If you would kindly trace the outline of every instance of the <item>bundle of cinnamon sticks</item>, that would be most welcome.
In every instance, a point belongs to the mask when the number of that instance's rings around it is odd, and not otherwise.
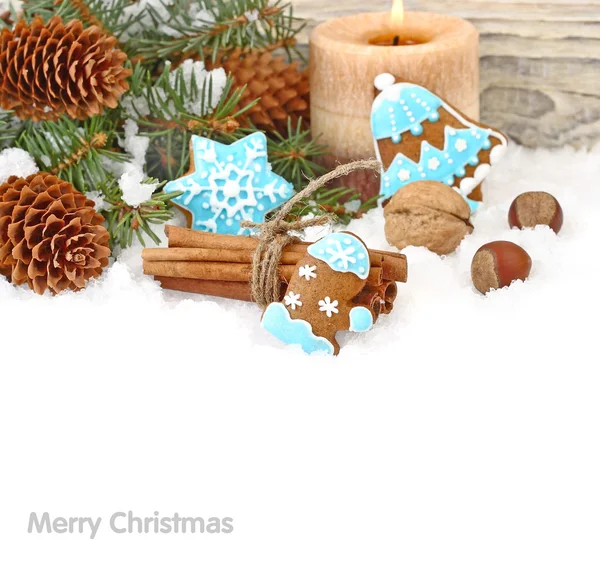
[[[245,301],[252,301],[250,286],[253,257],[258,240],[251,237],[225,235],[192,230],[173,226],[167,226],[168,248],[146,248],[142,253],[144,273],[155,277],[165,289],[210,295]],[[407,259],[403,254],[369,250],[371,269],[364,289],[356,301],[371,308],[377,314],[391,312],[397,292],[396,282],[407,282]],[[297,264],[306,254],[307,247],[313,243],[298,243],[286,246],[280,261],[281,295],[282,299],[287,285]]]

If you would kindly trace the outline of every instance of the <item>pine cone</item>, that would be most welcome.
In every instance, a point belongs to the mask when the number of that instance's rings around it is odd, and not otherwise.
[[[269,132],[277,131],[286,136],[288,129],[288,118],[291,118],[292,126],[296,126],[300,117],[305,126],[309,127],[310,111],[310,93],[308,71],[299,71],[297,62],[288,63],[283,56],[274,57],[271,53],[257,51],[243,52],[238,49],[218,59],[215,63],[207,62],[207,69],[222,68],[233,77],[236,89],[248,85],[236,110],[240,110],[260,96],[260,101],[244,116],[258,128]]]
[[[58,293],[66,289],[77,290],[83,288],[87,280],[98,276],[107,265],[110,252],[108,245],[109,233],[103,225],[104,218],[96,212],[93,201],[88,200],[69,183],[51,174],[41,172],[24,178],[14,176],[0,186],[0,274],[5,274],[15,285],[26,283],[38,294],[43,294],[47,288],[53,293]]]
[[[117,38],[106,35],[97,25],[84,29],[81,20],[73,20],[65,25],[60,17],[54,16],[45,24],[39,16],[29,24],[21,19],[12,30],[5,28],[0,32],[0,107],[6,110],[13,110],[20,119],[30,118],[34,120],[55,120],[64,112],[74,119],[81,119],[100,114],[106,106],[115,109],[119,97],[130,88],[126,80],[132,71],[122,67],[127,55],[116,47]]]

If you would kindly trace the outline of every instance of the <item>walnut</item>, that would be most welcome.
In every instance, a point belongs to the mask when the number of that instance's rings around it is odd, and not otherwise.
[[[444,184],[431,181],[423,181],[409,184],[394,195],[384,209],[386,239],[389,243],[400,249],[410,246],[423,246],[440,255],[449,254],[456,249],[465,236],[473,232],[473,227],[470,222],[470,206],[456,191]]]

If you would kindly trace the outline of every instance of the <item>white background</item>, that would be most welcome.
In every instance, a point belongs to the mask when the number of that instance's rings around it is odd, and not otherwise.
[[[40,298],[0,281],[0,566],[9,568],[256,567],[264,568],[403,567],[598,567],[600,563],[600,394],[598,369],[600,154],[531,152],[513,149],[500,173],[494,173],[488,187],[488,206],[475,220],[476,230],[456,254],[443,260],[423,250],[409,249],[410,282],[402,288],[395,312],[364,337],[347,336],[339,358],[308,357],[266,335],[259,325],[260,311],[254,306],[163,292],[139,271],[139,251],[131,250],[96,283],[79,295]],[[470,258],[482,243],[504,237],[522,244],[535,259],[531,280],[483,298],[474,291],[469,280]],[[236,530],[230,535],[116,535],[107,526],[111,513],[129,510],[139,515],[231,516]],[[513,197],[530,188],[554,192],[565,208],[566,226],[558,237],[543,228],[521,233],[506,228],[506,212]],[[95,541],[86,534],[26,534],[31,511],[59,516],[101,516],[104,520]],[[351,226],[372,247],[384,247],[381,212]]]

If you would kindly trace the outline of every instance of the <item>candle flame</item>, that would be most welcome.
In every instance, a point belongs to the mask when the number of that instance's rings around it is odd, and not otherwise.
[[[403,0],[394,0],[392,10],[392,24],[395,28],[402,27],[404,20],[404,4]]]

